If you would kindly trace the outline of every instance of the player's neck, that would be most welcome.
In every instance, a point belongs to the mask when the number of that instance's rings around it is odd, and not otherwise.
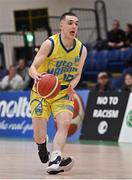
[[[61,40],[66,49],[71,49],[74,45],[74,39],[69,38],[65,37],[62,33],[61,36]]]

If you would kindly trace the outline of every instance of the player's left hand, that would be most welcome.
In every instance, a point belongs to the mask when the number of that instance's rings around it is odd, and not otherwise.
[[[74,101],[74,96],[76,92],[75,91],[70,84],[69,87],[67,89],[69,97],[71,101]]]

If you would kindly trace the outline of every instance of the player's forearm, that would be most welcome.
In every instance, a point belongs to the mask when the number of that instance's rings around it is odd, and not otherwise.
[[[79,73],[70,83],[70,84],[73,90],[75,87],[76,87],[79,82],[81,77]]]
[[[29,75],[34,79],[35,79],[35,75],[37,70],[36,69],[33,65],[29,68]]]
[[[41,76],[37,71],[36,67],[32,64],[30,68],[29,69],[29,74],[34,80],[38,80]]]

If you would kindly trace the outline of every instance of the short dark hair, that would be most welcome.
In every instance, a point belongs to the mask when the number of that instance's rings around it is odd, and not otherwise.
[[[65,19],[66,16],[73,16],[78,17],[75,13],[71,12],[67,12],[63,14],[62,14],[60,18],[60,21]]]
[[[132,76],[132,72],[126,72],[124,75],[124,77],[128,75],[131,76]]]
[[[132,30],[132,24],[131,23],[127,23],[126,25],[130,30],[131,32]]]
[[[112,23],[115,22],[119,25],[120,25],[120,21],[118,19],[114,19],[112,22]]]

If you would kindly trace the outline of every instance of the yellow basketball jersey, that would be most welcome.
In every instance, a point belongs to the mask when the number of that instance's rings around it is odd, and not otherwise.
[[[49,56],[45,59],[43,64],[38,68],[38,72],[41,73],[45,72],[56,75],[61,83],[61,85],[68,85],[71,80],[75,78],[78,73],[78,67],[80,60],[83,45],[82,44],[78,39],[74,39],[74,44],[72,48],[70,49],[66,49],[61,39],[61,35],[60,33],[50,37],[49,39],[52,43],[52,48],[50,53]]]

